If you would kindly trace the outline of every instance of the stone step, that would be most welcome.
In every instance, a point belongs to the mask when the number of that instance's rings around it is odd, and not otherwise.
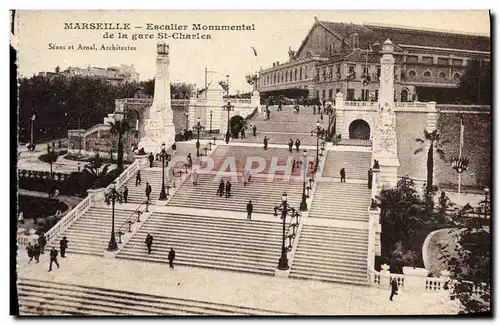
[[[299,270],[295,270],[290,274],[290,278],[302,279],[307,280],[314,280],[318,281],[338,283],[343,284],[356,285],[367,286],[369,285],[367,280],[362,278],[354,277],[349,277],[343,274],[339,274],[339,273],[326,276],[324,275],[318,275],[312,274],[308,272],[304,272]]]

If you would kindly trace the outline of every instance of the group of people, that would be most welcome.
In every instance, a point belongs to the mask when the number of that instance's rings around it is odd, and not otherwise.
[[[289,141],[288,145],[289,149],[290,154],[291,153],[293,149],[294,143],[293,139],[290,138]],[[297,153],[300,149],[300,145],[301,143],[299,139],[297,138],[295,141],[295,145]]]
[[[230,181],[228,179],[226,183],[225,184],[223,179],[221,179],[217,190],[216,195],[219,195],[221,198],[225,193],[225,198],[229,198],[231,194],[231,189],[232,185]]]
[[[148,254],[150,254],[152,250],[153,238],[153,236],[149,233],[148,233],[145,240],[146,246],[147,246]],[[175,259],[175,254],[176,254],[173,248],[170,248],[170,250],[167,259],[168,257],[169,265],[170,269],[174,269],[174,267],[173,263]]]
[[[44,254],[44,249],[47,243],[46,236],[42,233],[38,238],[37,243],[34,245],[30,242],[26,248],[29,259],[28,263],[31,263],[32,260],[35,259],[36,263],[39,263],[39,258],[41,254]],[[50,257],[49,272],[53,271],[52,270],[52,264],[55,263],[58,269],[60,267],[58,262],[57,257],[59,253],[54,246],[50,252]],[[66,249],[68,248],[68,241],[66,235],[59,241],[60,254],[61,258],[65,258]]]

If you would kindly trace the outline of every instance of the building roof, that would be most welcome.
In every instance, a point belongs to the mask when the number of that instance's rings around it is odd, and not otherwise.
[[[403,44],[444,48],[482,51],[491,52],[491,41],[490,37],[484,36],[463,34],[456,32],[449,32],[408,28],[372,25],[363,25],[347,23],[320,21],[318,23],[322,25],[334,34],[341,35],[347,42],[349,39],[349,35],[353,33],[358,33],[359,45],[362,48],[366,48],[370,44],[377,42],[381,44],[387,39],[391,39],[394,44]]]

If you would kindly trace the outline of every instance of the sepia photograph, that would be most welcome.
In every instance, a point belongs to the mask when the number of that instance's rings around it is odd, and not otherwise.
[[[10,216],[15,231],[9,253],[16,259],[11,284],[11,315],[35,318],[43,316],[274,316],[491,316],[492,194],[492,136],[491,11],[481,10],[30,10],[9,10],[12,113],[18,122],[10,130],[17,152]]]

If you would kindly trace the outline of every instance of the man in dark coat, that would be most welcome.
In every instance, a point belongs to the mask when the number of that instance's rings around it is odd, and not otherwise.
[[[393,301],[393,297],[398,294],[398,286],[397,281],[394,277],[393,280],[391,282],[391,290],[390,301]]]
[[[68,247],[68,241],[66,236],[64,236],[62,240],[60,242],[60,246],[61,258],[65,258],[65,252]]]
[[[340,171],[341,184],[342,182],[345,183],[345,176],[346,178],[345,168],[342,168]]]
[[[264,145],[264,149],[267,150],[268,144],[268,142],[270,138],[266,138],[268,137],[266,135],[263,140]]]
[[[299,139],[297,138],[295,142],[295,144],[297,152],[299,152],[300,145],[301,143]]]
[[[173,260],[174,262],[175,256],[175,251],[171,248],[168,255],[169,265],[170,269],[174,269]]]
[[[247,210],[247,219],[250,220],[251,220],[251,216],[253,211],[253,205],[251,200],[249,200],[249,201],[246,208]]]
[[[40,247],[38,243],[34,245],[33,252],[33,256],[35,259],[37,264],[38,263],[39,263],[40,249]]]
[[[136,186],[141,184],[141,177],[140,170],[138,170],[136,176]]]
[[[368,189],[372,189],[373,173],[373,171],[371,167],[368,171]]]
[[[294,145],[293,139],[290,138],[288,145],[289,149],[290,154],[291,153],[293,149],[293,145]]]
[[[245,128],[244,126],[241,130],[241,139],[245,139],[246,138],[245,133]]]
[[[150,164],[150,168],[154,167],[153,166],[154,158],[153,153],[149,153],[151,154],[148,156],[148,159]]]
[[[28,245],[26,249],[27,251],[28,257],[30,258],[28,262],[29,264],[32,261],[34,253],[34,247],[30,244],[32,243],[28,243]]]
[[[253,125],[252,129],[253,133],[253,136],[256,136],[256,129],[257,129],[256,125]]]
[[[148,182],[146,184],[145,194],[146,193],[147,200],[150,201],[150,195],[152,191],[152,189]]]
[[[54,248],[56,247],[52,247],[52,250],[50,252],[50,257],[49,272],[52,271],[52,263],[54,262],[57,266],[59,269],[59,265],[57,259],[58,251]]]
[[[44,254],[44,248],[47,242],[45,236],[43,232],[38,238],[38,243],[40,247],[40,253],[43,254]]]
[[[148,254],[150,254],[153,241],[153,236],[148,233],[146,237],[145,242],[147,246],[148,252]]]
[[[313,115],[317,114],[316,113],[316,105],[313,105]]]
[[[230,197],[230,193],[232,184],[231,184],[229,180],[226,182],[225,189],[225,197],[228,198]]]
[[[217,192],[217,194],[221,197],[222,197],[224,192],[225,186],[224,182],[221,178]]]
[[[123,195],[124,203],[127,203],[128,193],[128,189],[126,185],[125,184],[123,191]],[[62,251],[61,254],[62,256]]]
[[[188,153],[187,158],[188,163],[188,167],[191,168],[192,166],[192,160],[191,153]]]

